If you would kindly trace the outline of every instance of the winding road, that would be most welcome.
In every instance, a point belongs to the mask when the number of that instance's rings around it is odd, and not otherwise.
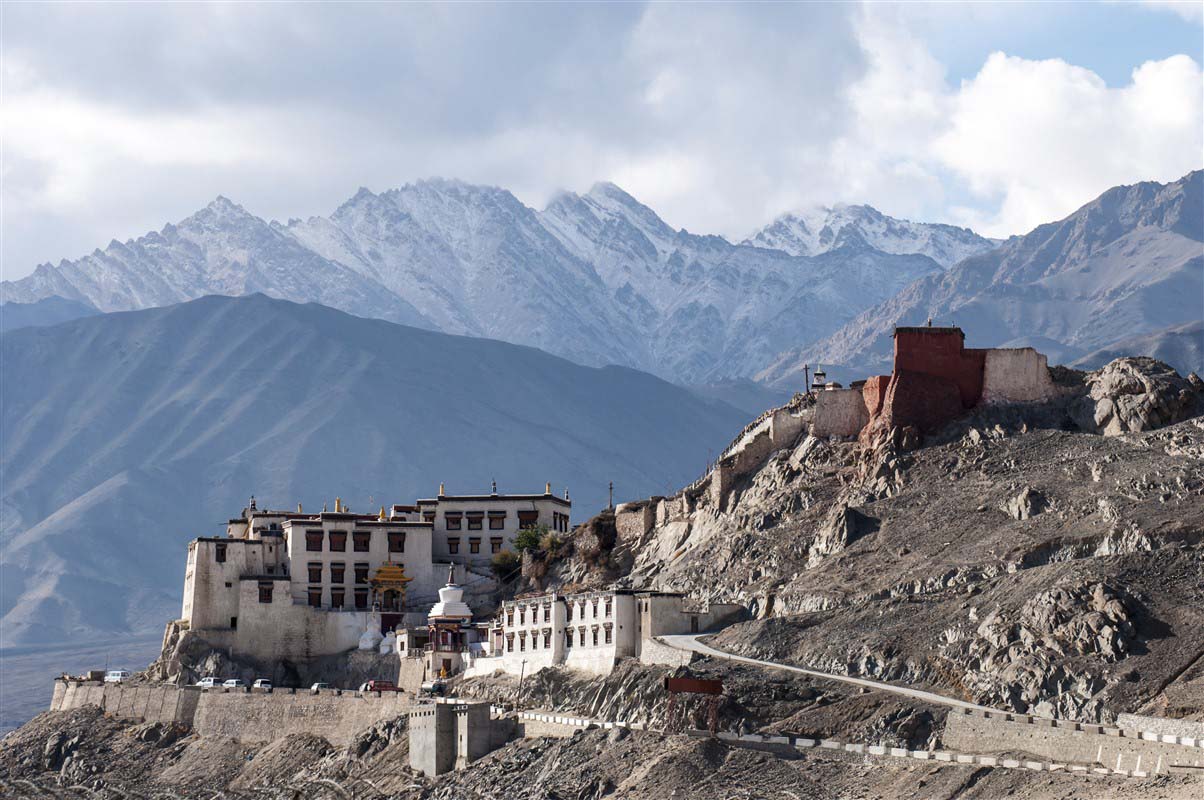
[[[930,692],[866,679],[817,671],[789,665],[750,658],[725,652],[698,641],[699,637],[713,635],[714,631],[707,633],[693,634],[663,635],[658,638],[665,644],[676,649],[696,652],[710,657],[792,672],[814,678],[836,681],[861,687],[900,695],[938,705],[982,711],[998,712],[998,710]]]

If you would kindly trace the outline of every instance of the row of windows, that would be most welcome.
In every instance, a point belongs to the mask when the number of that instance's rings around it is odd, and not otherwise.
[[[572,621],[574,604],[578,609],[577,619],[584,621],[587,617],[587,601],[579,601],[578,603],[568,602],[566,612],[566,621]],[[613,615],[613,598],[607,597],[602,608],[604,618],[610,619]],[[526,625],[528,606],[518,606],[518,625]],[[600,602],[597,598],[588,603],[594,620],[599,617]],[[542,605],[543,622],[551,622],[551,603],[546,603]],[[506,622],[506,627],[514,627],[515,609],[507,609]],[[532,606],[530,618],[532,623],[537,623],[540,608]]]
[[[569,516],[570,515],[558,512],[553,512],[553,530],[560,532],[567,532],[569,529]]]
[[[352,544],[354,552],[370,552],[372,537],[378,531],[352,531]],[[324,546],[325,532],[321,530],[306,530],[305,534],[306,546],[306,552],[323,552]],[[328,531],[329,552],[346,552],[347,544],[347,531]],[[387,531],[388,551],[392,553],[404,553],[405,531]]]
[[[447,541],[448,551],[451,555],[459,554],[460,550],[460,537],[448,537]],[[480,553],[481,541],[480,537],[469,537],[469,553],[476,554]],[[490,553],[499,553],[502,548],[503,539],[499,537],[490,538]]]
[[[346,604],[346,593],[344,589],[338,588],[332,588],[330,593],[331,597],[330,607],[335,609],[344,608]],[[363,610],[368,608],[369,590],[356,588],[353,592],[354,608]],[[312,607],[321,607],[323,590],[320,586],[309,586],[308,591],[308,605]],[[261,602],[263,602],[263,590],[261,585]]]
[[[586,646],[587,636],[587,629],[583,627],[576,630],[566,629],[565,634],[565,646],[569,648],[573,647],[575,635],[580,646]],[[551,631],[533,632],[530,638],[531,650],[535,651],[540,649],[540,641],[542,637],[543,649],[551,649]],[[525,652],[527,648],[527,635],[525,631],[517,633],[518,652]],[[613,627],[607,624],[601,634],[605,644],[613,644]],[[506,636],[506,648],[508,652],[514,652],[516,635],[512,633]],[[599,646],[600,632],[596,626],[591,632],[592,646]]]
[[[519,606],[518,613],[519,625],[525,625],[527,617],[527,606]],[[547,623],[551,621],[551,603],[543,604],[543,622]],[[506,623],[507,627],[514,627],[514,609],[507,610],[507,619]],[[536,624],[539,611],[537,607],[531,607],[531,622]]]
[[[336,584],[345,583],[346,566],[344,562],[331,562],[329,566],[330,570],[330,582]],[[308,579],[310,583],[322,583],[323,562],[309,562],[307,566],[308,572]],[[368,575],[370,567],[369,563],[355,563],[353,567],[355,583],[360,584],[368,583]]]

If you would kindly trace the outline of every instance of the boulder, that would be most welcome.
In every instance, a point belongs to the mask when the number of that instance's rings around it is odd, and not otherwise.
[[[1184,379],[1169,365],[1155,359],[1144,357],[1128,357],[1115,360],[1087,376],[1088,394],[1073,404],[1070,414],[1077,425],[1086,431],[1111,436],[1154,429],[1185,420],[1199,413],[1204,385],[1194,373]]]

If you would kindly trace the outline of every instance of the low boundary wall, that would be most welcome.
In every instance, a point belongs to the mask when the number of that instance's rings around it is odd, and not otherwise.
[[[51,710],[66,710],[94,704],[113,716],[139,722],[175,723],[187,726],[203,737],[227,737],[250,743],[268,742],[288,734],[305,732],[323,736],[336,746],[350,742],[355,733],[380,721],[401,715],[413,707],[413,696],[399,692],[358,692],[335,690],[312,692],[308,690],[276,689],[270,693],[257,690],[185,687],[165,685],[109,684],[58,680],[55,684]]]

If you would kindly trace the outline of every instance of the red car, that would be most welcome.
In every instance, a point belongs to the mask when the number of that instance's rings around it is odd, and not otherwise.
[[[391,681],[381,680],[370,680],[361,686],[361,691],[390,692],[394,692],[399,691],[398,687]]]

